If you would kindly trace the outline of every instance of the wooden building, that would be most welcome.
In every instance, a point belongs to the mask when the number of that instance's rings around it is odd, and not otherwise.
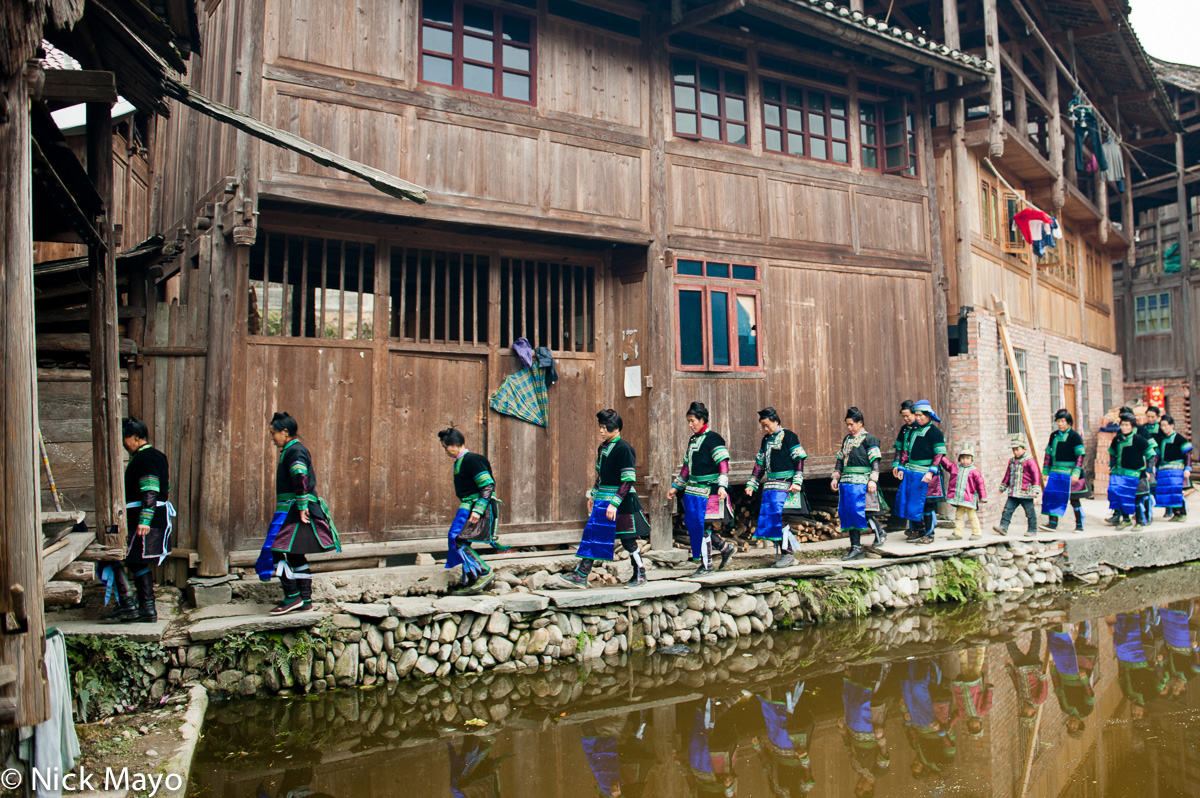
[[[890,441],[896,407],[903,398],[926,396],[948,405],[944,247],[926,93],[935,72],[979,82],[993,69],[986,60],[849,9],[785,0],[680,4],[551,0],[386,2],[382,0],[224,0],[204,4],[202,54],[191,63],[192,88],[249,114],[427,187],[431,201],[421,206],[389,199],[284,152],[237,142],[219,127],[178,108],[162,137],[161,230],[183,248],[174,273],[180,321],[169,329],[148,293],[146,340],[204,350],[221,387],[162,375],[165,361],[151,358],[142,407],[160,442],[181,435],[199,498],[192,532],[202,575],[252,563],[273,507],[273,458],[266,430],[271,411],[287,410],[298,419],[352,560],[443,549],[454,500],[435,431],[454,423],[496,467],[506,542],[523,545],[577,541],[593,474],[596,410],[613,406],[624,416],[659,547],[670,539],[667,488],[687,437],[682,414],[690,400],[705,401],[733,453],[735,479],[747,477],[759,437],[756,410],[773,404],[810,450],[810,474],[829,473],[846,406],[859,405],[880,437]],[[519,336],[553,351],[559,381],[549,388],[549,422],[544,428],[490,410],[489,397],[518,366],[511,347]],[[190,320],[210,280],[232,297],[228,323],[204,326]]]
[[[1200,207],[1197,202],[1200,155],[1200,68],[1152,59],[1156,72],[1181,123],[1181,131],[1152,126],[1141,130],[1136,144],[1143,149],[1131,181],[1133,209],[1137,219],[1136,250],[1116,264],[1115,279],[1118,343],[1125,362],[1125,403],[1147,404],[1153,395],[1189,436],[1194,435],[1191,401],[1196,394],[1200,354],[1196,342],[1200,332],[1195,309],[1200,301],[1200,274],[1194,265],[1200,254]]]

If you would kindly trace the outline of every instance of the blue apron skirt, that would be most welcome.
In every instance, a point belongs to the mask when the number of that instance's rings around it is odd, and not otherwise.
[[[1042,497],[1042,513],[1049,516],[1060,517],[1065,514],[1070,501],[1072,478],[1070,474],[1052,473],[1047,475],[1047,480]]]
[[[577,551],[577,556],[584,559],[588,559],[610,561],[614,560],[616,532],[616,519],[610,521],[605,514],[611,502],[598,500],[593,502],[593,508],[584,530],[580,544]]]
[[[856,483],[839,483],[838,488],[839,495],[838,512],[841,530],[847,530],[852,529],[865,531],[869,528],[866,515],[866,507],[867,485]],[[907,472],[902,486],[910,480]],[[924,490],[927,486],[923,483],[917,482]],[[922,495],[922,510],[924,499]]]
[[[1107,493],[1109,501],[1109,508],[1127,515],[1134,515],[1136,507],[1136,498],[1138,483],[1138,477],[1132,476],[1112,474],[1109,478]]]
[[[1161,506],[1168,508],[1181,508],[1185,506],[1185,502],[1183,492],[1186,486],[1184,480],[1184,468],[1160,468],[1157,473],[1157,484],[1155,493],[1156,503]]]
[[[457,511],[448,532],[448,553],[445,568],[450,569],[464,565],[465,561],[460,552],[457,543],[457,539],[466,525],[471,513],[469,509],[464,508]]]
[[[685,525],[688,531],[692,558],[699,561],[702,557],[702,545],[705,538],[705,526],[708,497],[684,493],[682,499],[684,514]]]
[[[781,490],[763,490],[761,504],[756,529],[752,537],[758,539],[764,539],[774,541],[781,541],[783,536],[783,520],[782,511],[789,492]]]
[[[598,786],[603,794],[611,796],[620,785],[620,766],[616,739],[610,736],[602,737],[581,737],[581,742],[586,759]]]
[[[275,568],[272,547],[277,536],[288,515],[288,511],[275,511],[262,548],[255,564],[255,569],[261,581],[270,581],[274,573]]]
[[[928,470],[916,470],[906,466],[901,469],[902,478],[896,494],[895,507],[895,514],[906,520],[918,523],[923,521],[925,513],[925,504],[930,486],[921,480]]]

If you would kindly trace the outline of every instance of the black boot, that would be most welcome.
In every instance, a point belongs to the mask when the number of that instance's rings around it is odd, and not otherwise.
[[[280,576],[280,580],[284,595],[283,601],[270,610],[268,614],[275,615],[283,615],[297,610],[301,608],[302,604],[300,597],[299,587],[296,580],[284,576]]]
[[[297,579],[297,583],[302,604],[301,611],[309,611],[312,607],[312,581],[310,577],[309,579]]]
[[[138,608],[137,621],[153,623],[158,621],[155,601],[153,575],[147,570],[134,578],[137,591]]]
[[[635,562],[631,558],[632,572],[631,578],[627,581],[627,586],[634,586],[647,583],[645,568]]]
[[[138,618],[138,609],[135,600],[130,596],[118,596],[116,606],[108,613],[99,618],[99,622],[110,623],[122,623],[134,621]]]

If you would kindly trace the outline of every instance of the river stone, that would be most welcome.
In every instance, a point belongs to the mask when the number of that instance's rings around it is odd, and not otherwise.
[[[497,635],[489,638],[487,646],[489,652],[498,663],[505,663],[511,658],[514,652],[514,644],[505,637]]]
[[[268,691],[272,693],[276,693],[280,690],[281,682],[279,674],[277,670],[273,665],[264,669],[262,673],[263,682]]]
[[[455,639],[457,634],[458,628],[454,620],[448,619],[444,621],[440,632],[439,641],[443,643],[449,643]]]
[[[546,628],[549,639],[548,642],[548,646],[561,646],[564,638],[563,632],[557,624],[554,624],[547,627]]]
[[[363,639],[359,641],[357,645],[359,652],[360,661],[372,656],[374,653],[366,640]]]
[[[311,649],[291,661],[291,666],[293,677],[296,683],[302,686],[307,686],[311,680],[311,674],[314,657],[313,651]]]
[[[245,673],[241,671],[233,670],[228,670],[220,673],[217,677],[216,682],[218,686],[222,691],[229,692],[236,690],[237,686],[244,677]]]
[[[207,653],[207,647],[203,645],[193,645],[188,647],[186,655],[186,666],[190,668],[194,668],[198,669],[202,667]]]
[[[390,653],[395,647],[395,638],[392,630],[388,630],[383,633],[383,651]]]
[[[364,675],[371,676],[376,675],[377,665],[375,658],[365,658],[360,661],[364,671]]]
[[[706,596],[705,592],[701,591],[696,593],[691,594],[685,597],[685,602],[688,609],[695,611],[701,611],[705,608]]]
[[[534,631],[529,641],[525,653],[537,656],[543,653],[550,641],[550,634],[546,628],[542,627]]]
[[[334,664],[333,675],[340,683],[348,684],[357,679],[360,650],[358,646],[347,645]]]
[[[415,642],[423,639],[424,635],[423,627],[422,627],[415,623],[410,623],[405,625],[405,639],[411,642]]]
[[[722,612],[720,616],[722,625],[729,637],[736,638],[739,634],[739,630],[736,622],[733,616]]]
[[[339,629],[359,629],[361,623],[358,618],[352,615],[344,613],[340,613],[332,615],[332,620],[335,627]]]
[[[399,618],[389,615],[386,614],[379,622],[379,629],[384,632],[396,630],[400,624]],[[372,605],[375,606],[381,606],[386,610],[389,608],[384,605]]]
[[[755,616],[748,616],[749,624],[753,632],[760,633],[765,632],[767,627],[759,617]]]
[[[492,614],[480,614],[475,617],[468,631],[468,636],[473,639],[477,638],[483,634]],[[463,628],[467,626],[464,621]]]
[[[365,640],[370,650],[373,654],[377,655],[383,650],[384,644],[384,639],[382,633],[374,626],[368,626],[366,631]]]
[[[519,659],[524,657],[527,653],[531,637],[530,633],[526,631],[521,633],[518,637],[515,643],[514,658]]]
[[[419,656],[414,649],[405,649],[396,664],[396,673],[402,678],[407,677],[417,663]]]
[[[327,615],[317,611],[309,611],[277,616],[263,615],[205,619],[191,625],[187,631],[193,643],[219,639],[231,634],[311,627],[319,623]],[[122,629],[127,627],[105,627],[100,628]],[[355,621],[355,628],[359,624]]]
[[[739,636],[745,636],[750,634],[752,630],[752,627],[749,616],[743,615],[737,617],[735,623]]]
[[[510,622],[508,616],[502,612],[493,612],[488,618],[486,630],[489,634],[498,635],[506,635],[509,630]]]
[[[433,674],[439,669],[439,663],[431,657],[427,656],[422,656],[417,659],[415,670],[425,677]]]
[[[474,655],[481,657],[488,652],[488,639],[485,637],[480,637],[473,640],[471,649]]]
[[[729,599],[725,606],[724,611],[734,616],[743,616],[752,613],[756,607],[756,602],[755,597],[748,595],[740,595]]]

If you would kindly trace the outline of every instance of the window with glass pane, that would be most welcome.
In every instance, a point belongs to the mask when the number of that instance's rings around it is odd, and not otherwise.
[[[1049,357],[1050,398],[1051,410],[1056,413],[1061,406],[1061,393],[1060,362],[1057,357]]]
[[[908,117],[906,104],[902,100],[883,103],[883,133],[884,159],[883,170],[887,173],[904,172],[910,167],[909,138],[907,129]]]
[[[1113,406],[1112,395],[1112,377],[1111,370],[1107,369],[1101,369],[1103,413],[1107,413]]]
[[[879,148],[880,137],[878,127],[878,109],[875,103],[859,101],[860,119],[860,131],[862,164],[864,169],[879,170]]]
[[[1011,370],[1008,366],[1006,361],[1005,369],[1006,379],[1006,404],[1007,430],[1009,434],[1022,434],[1024,430],[1019,401],[1017,397],[1016,386]],[[1028,387],[1026,367],[1026,351],[1021,349],[1014,349],[1014,355],[1017,362],[1021,385]]]
[[[758,271],[755,265],[678,258],[675,263],[676,273],[682,282],[676,288],[679,326],[678,367],[686,371],[716,371],[757,370],[761,368],[761,353],[759,335],[760,300],[758,291],[749,289],[748,285],[757,282]]]
[[[443,85],[529,104],[535,104],[535,23],[533,19],[487,7],[465,3],[460,0],[424,0],[422,6],[420,78],[422,82]]]
[[[676,136],[687,138],[696,138],[722,142],[749,147],[746,76],[742,73],[703,63],[694,59],[677,57],[672,59],[673,103]]]
[[[837,163],[848,163],[848,101],[846,97],[824,91],[789,85],[777,81],[763,80],[762,87],[764,131],[764,148],[771,151]]]
[[[1135,297],[1135,334],[1156,334],[1166,332],[1170,332],[1172,328],[1171,316],[1170,293],[1159,293]]]
[[[685,367],[705,367],[704,325],[703,289],[680,289],[678,293],[679,311],[679,326],[680,366]]]
[[[1087,364],[1081,363],[1079,366],[1081,413],[1078,426],[1081,432],[1085,432],[1089,427],[1090,406],[1089,395],[1089,389],[1088,368]]]

